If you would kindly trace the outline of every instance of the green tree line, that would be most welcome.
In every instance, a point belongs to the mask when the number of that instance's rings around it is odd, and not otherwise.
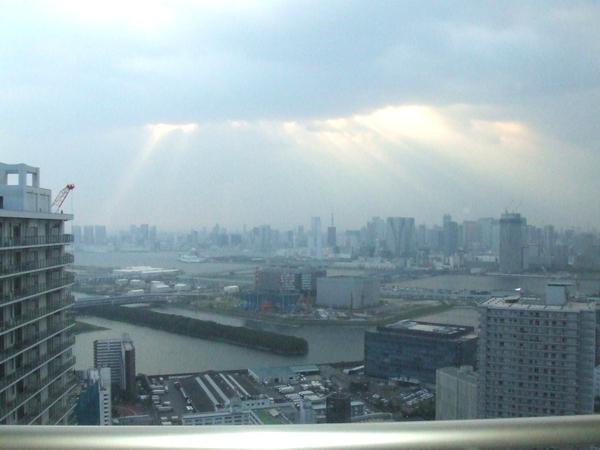
[[[97,306],[85,308],[85,314],[147,327],[192,337],[229,343],[284,355],[305,355],[308,351],[308,344],[305,339],[261,330],[225,325],[210,321],[205,321],[177,315],[159,313],[143,308],[129,308],[118,306]]]

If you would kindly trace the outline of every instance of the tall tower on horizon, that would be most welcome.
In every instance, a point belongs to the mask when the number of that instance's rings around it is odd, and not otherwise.
[[[501,273],[521,273],[525,267],[525,247],[526,239],[524,231],[526,227],[526,219],[517,213],[510,213],[506,212],[501,216],[500,223],[499,258],[499,268]]]

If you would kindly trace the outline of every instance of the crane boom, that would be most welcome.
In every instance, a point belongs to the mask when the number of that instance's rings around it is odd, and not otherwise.
[[[55,212],[58,212],[66,199],[69,193],[75,188],[75,184],[67,184],[58,194],[54,200],[51,206],[51,210]]]

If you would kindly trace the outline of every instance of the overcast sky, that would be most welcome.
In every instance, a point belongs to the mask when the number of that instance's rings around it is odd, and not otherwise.
[[[106,224],[114,227],[147,222],[163,228],[187,229],[219,223],[231,228],[268,223],[280,228],[309,223],[310,216],[321,215],[325,221],[333,210],[340,228],[359,227],[371,216],[416,216],[417,222],[440,223],[442,214],[449,211],[459,220],[498,215],[506,208],[520,210],[531,223],[591,228],[600,224],[600,3],[592,2],[300,1],[131,2],[106,1],[0,2],[0,162],[24,162],[42,168],[42,184],[56,191],[69,181],[78,185],[72,199],[66,202],[80,224]]]

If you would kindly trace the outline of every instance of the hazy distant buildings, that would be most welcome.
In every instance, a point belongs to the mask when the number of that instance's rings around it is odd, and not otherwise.
[[[321,221],[320,217],[313,217],[311,221],[311,235],[310,242],[311,256],[317,259],[322,259],[322,244],[321,225]]]
[[[460,420],[477,419],[478,409],[478,377],[472,366],[463,366],[459,367],[447,367],[436,370],[436,420]]]
[[[480,306],[480,331],[478,355],[479,389],[478,398],[480,418],[562,415],[592,414],[594,406],[594,371],[596,356],[597,311],[594,303],[580,303],[568,301],[566,285],[552,284],[548,286],[545,303],[532,303],[515,297],[491,299]]]
[[[335,392],[328,396],[326,400],[326,419],[327,423],[349,423],[351,420],[352,411],[351,406],[351,398],[349,394],[341,392]]]
[[[434,384],[436,380],[436,369],[451,366],[474,365],[477,341],[477,337],[473,328],[464,326],[446,325],[408,320],[403,320],[394,324],[377,327],[376,331],[365,331],[365,375],[382,378],[395,378],[418,381],[424,383]]]
[[[456,253],[458,247],[459,237],[458,224],[452,220],[450,215],[446,214],[443,218],[443,248],[444,256],[449,257]]]
[[[499,268],[501,273],[519,273],[523,271],[525,267],[524,250],[525,246],[525,242],[524,230],[526,226],[526,220],[520,214],[514,213],[506,213],[501,216],[500,223],[499,261]]]
[[[388,217],[386,224],[386,230],[385,239],[386,249],[389,254],[394,257],[401,257],[414,256],[416,249],[416,235],[414,218],[400,217]]]

